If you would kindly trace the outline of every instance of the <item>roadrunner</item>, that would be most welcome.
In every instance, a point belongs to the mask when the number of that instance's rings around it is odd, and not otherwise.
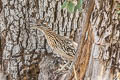
[[[64,57],[62,58],[69,61],[73,61],[74,59],[78,44],[75,42],[71,40],[70,39],[63,36],[61,36],[52,31],[51,29],[45,26],[41,25],[33,25],[35,26],[31,27],[31,29],[35,29],[39,30],[44,34],[49,46],[50,46],[54,53],[56,53],[62,57]]]

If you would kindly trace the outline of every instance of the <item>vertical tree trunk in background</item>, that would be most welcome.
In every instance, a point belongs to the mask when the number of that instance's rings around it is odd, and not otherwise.
[[[85,4],[89,5],[85,8],[87,11],[87,13],[82,13],[84,18],[83,23],[82,21],[84,27],[82,32],[82,36],[80,41],[80,45],[78,49],[78,59],[77,59],[75,67],[78,79],[79,80],[84,78],[86,80],[107,80],[120,79],[120,66],[119,68],[120,62],[120,41],[120,19],[118,14],[117,13],[116,9],[119,4],[117,1],[112,0],[88,0],[90,1]],[[92,13],[88,11],[90,11],[92,6],[94,6],[94,10],[93,8]],[[90,53],[91,54],[90,61],[88,57]],[[71,80],[73,79],[74,72],[72,76],[71,75]],[[93,42],[91,46],[91,43],[94,38],[94,44]],[[94,2],[95,1],[95,3],[96,4],[92,5]],[[91,17],[90,19],[86,17]],[[92,32],[89,31],[91,30]],[[88,64],[89,61],[89,66]],[[91,15],[89,15],[90,13]],[[85,73],[86,71],[86,75]]]
[[[30,30],[30,22],[37,21],[35,20],[44,18],[48,23],[49,21],[49,27],[53,29],[56,33],[61,35],[64,36],[71,37],[73,38],[75,33],[79,32],[78,31],[77,29],[78,27],[80,22],[79,19],[80,17],[78,12],[74,14],[70,14],[65,10],[61,10],[61,5],[63,2],[64,1],[50,0],[2,0],[3,4],[2,7],[3,5],[2,19],[0,27],[1,27],[0,34],[1,35],[2,55],[3,55],[2,60],[5,73],[8,74],[8,80],[54,80],[58,80],[60,75],[62,74],[54,74],[53,71],[54,69],[55,71],[57,63],[59,60],[59,58],[50,54],[52,52],[47,44],[45,39],[40,31]]]
[[[83,22],[82,22],[84,27],[82,31],[81,39],[79,45],[77,53],[78,57],[77,55],[77,61],[75,63],[75,68],[77,75],[75,76],[79,78],[76,79],[81,80],[83,79],[86,72],[86,70],[88,66],[90,55],[91,55],[92,47],[93,42],[94,38],[90,22],[91,13],[92,13],[94,6],[94,0],[90,0],[89,3],[87,1],[88,5],[87,7],[86,5],[85,12],[87,13],[83,13],[84,17]],[[76,73],[73,73],[71,77],[71,80],[73,79],[73,75]]]
[[[95,44],[93,44],[92,54],[93,56],[92,63],[91,63],[93,67],[91,71],[89,72],[92,72],[92,79],[110,80],[116,79],[114,78],[120,79],[120,77],[118,77],[119,72],[120,68],[119,66],[120,64],[120,46],[120,19],[119,17],[120,15],[117,14],[116,8],[120,3],[116,2],[115,0],[111,0],[101,1],[97,0],[99,1],[95,1],[95,6],[93,12],[91,16],[92,16],[90,20],[91,20],[91,22],[94,34],[94,40]],[[96,60],[97,59],[99,60]],[[96,77],[97,76],[99,77]]]
[[[0,14],[2,10],[2,1],[0,0]]]
[[[88,70],[88,76],[86,73],[86,77],[91,78],[93,80],[112,80],[116,78],[118,79],[119,78],[120,80],[120,77],[118,77],[119,72],[120,68],[119,66],[120,64],[120,46],[120,19],[118,14],[117,13],[116,8],[120,3],[119,4],[114,0],[109,0],[103,1],[95,0],[94,10],[93,10],[90,21],[91,24],[93,29],[94,39],[94,43],[92,49],[91,59]]]
[[[8,75],[8,80],[64,80],[62,76],[63,73],[54,74],[55,69],[56,70],[57,66],[61,59],[57,57],[53,54],[51,50],[47,44],[45,39],[43,35],[40,31],[32,30],[30,30],[30,23],[39,19],[45,19],[45,21],[49,22],[48,25],[51,28],[58,34],[69,37],[76,41],[77,42],[79,42],[79,38],[81,40],[82,46],[81,43],[78,49],[78,58],[76,62],[75,68],[78,75],[77,74],[78,79],[83,78],[86,80],[90,79],[93,80],[112,80],[112,77],[118,77],[116,76],[117,74],[118,76],[120,67],[119,66],[120,54],[119,56],[120,50],[120,22],[119,17],[115,10],[118,3],[113,0],[95,0],[94,6],[91,13],[87,13],[87,10],[89,10],[89,4],[91,0],[84,1],[84,6],[82,15],[78,12],[71,14],[69,13],[65,10],[61,10],[61,4],[65,1],[61,0],[2,0],[3,4],[2,5],[2,11],[0,14],[0,57],[2,54],[2,64],[4,72]],[[82,34],[81,39],[79,29],[81,29],[82,28],[83,33],[85,28],[86,28],[86,34]],[[90,18],[87,23],[85,27],[85,24],[87,15]],[[82,71],[83,69],[82,74],[81,73],[81,69]],[[84,67],[84,63],[85,61],[85,65]],[[71,79],[75,80],[73,78],[73,77]]]
[[[1,71],[2,59],[2,49],[1,40],[1,36],[0,39],[0,69]],[[2,10],[2,1],[0,0],[0,14]],[[1,18],[0,20],[1,22]]]

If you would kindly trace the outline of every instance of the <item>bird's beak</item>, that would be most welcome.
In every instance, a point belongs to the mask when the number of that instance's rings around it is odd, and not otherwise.
[[[30,29],[37,29],[39,25],[34,23],[30,23]]]
[[[39,27],[35,25],[31,27],[29,28],[31,29],[37,29]]]
[[[37,25],[33,23],[30,23],[30,29],[35,29],[33,28],[38,26]]]

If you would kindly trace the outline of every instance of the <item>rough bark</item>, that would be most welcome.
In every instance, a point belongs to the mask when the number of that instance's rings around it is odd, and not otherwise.
[[[93,60],[92,58],[93,62],[92,67],[93,65],[92,72],[94,74],[90,75],[92,76],[91,79],[109,80],[112,80],[116,78],[118,79],[119,78],[118,75],[120,71],[119,72],[120,67],[119,66],[120,62],[119,64],[120,56],[119,57],[120,49],[120,20],[119,16],[116,12],[116,6],[119,4],[113,0],[101,1],[97,0],[99,1],[95,1],[95,6],[93,12],[91,16],[92,16],[90,20],[91,20],[92,27],[94,32],[94,43],[95,43],[93,48],[92,50]],[[100,70],[100,73],[99,71],[97,72],[97,70]],[[97,58],[98,60],[95,59]],[[94,72],[95,70],[96,72]]]
[[[0,32],[1,34],[2,56],[3,54],[2,60],[4,71],[8,76],[8,80],[54,80],[58,80],[63,73],[61,74],[62,73],[55,74],[54,71],[56,70],[57,66],[58,63],[61,62],[61,58],[57,57],[56,55],[52,54],[52,51],[47,44],[45,39],[43,35],[40,31],[32,30],[30,30],[30,22],[36,22],[36,20],[45,18],[45,21],[49,22],[48,26],[53,29],[56,33],[61,35],[63,36],[70,37],[70,38],[75,40],[75,33],[76,33],[80,30],[77,30],[79,23],[79,16],[80,16],[78,12],[74,14],[70,14],[65,10],[61,10],[61,5],[63,2],[64,1],[50,0],[2,0],[3,4],[3,14],[1,14],[3,18],[1,19],[4,19],[0,22],[4,24],[0,26],[1,28]]]
[[[90,0],[88,4],[88,6],[86,6],[85,11],[86,9],[86,13],[83,14],[85,15],[84,18],[83,22],[84,20],[83,25],[84,27],[82,31],[81,38],[80,40],[78,49],[77,54],[79,56],[76,57],[77,59],[75,63],[75,70],[77,75],[76,76],[78,80],[83,79],[84,76],[88,66],[89,60],[91,54],[93,41],[94,39],[93,33],[90,21],[91,14],[93,10],[94,6],[94,0]],[[76,73],[74,72],[73,72],[70,80],[73,80],[74,77],[72,76]]]
[[[91,27],[91,28],[93,31],[93,35],[94,37],[92,38],[92,32],[90,36],[89,34],[88,36],[88,32],[90,32],[86,30],[86,34],[85,35],[83,30],[82,34],[83,32],[82,36],[86,36],[85,37],[81,37],[80,45],[78,49],[79,49],[78,52],[79,54],[78,59],[76,62],[76,66],[75,66],[78,79],[84,78],[86,80],[107,80],[120,79],[120,69],[119,65],[120,55],[119,57],[120,51],[120,20],[119,16],[116,12],[116,6],[120,3],[113,0],[104,0],[106,1],[100,0],[95,0],[94,8],[92,12],[92,14],[90,19],[90,26],[87,26],[87,27]],[[88,50],[88,52],[91,47],[92,49],[89,53],[83,52],[86,50],[87,52],[86,48],[90,46],[88,45],[87,41],[86,44],[84,39],[86,39],[88,38],[91,37],[90,41],[89,38],[88,41],[89,42],[91,42],[91,40],[94,39],[94,43],[92,45]],[[91,54],[90,60],[87,60],[86,57],[90,55],[88,54]],[[85,65],[86,61],[89,61],[89,65],[84,66],[82,65]],[[84,20],[82,23],[86,23]],[[87,43],[87,47],[83,47],[86,45]],[[83,17],[86,18],[86,15]],[[86,55],[87,56],[82,56],[82,55]],[[73,76],[70,78],[73,79]],[[84,75],[85,73],[86,71],[86,75]],[[87,8],[90,9],[90,7]],[[85,14],[84,12],[83,15]],[[90,14],[91,14],[91,13],[87,13]],[[92,0],[88,0],[90,1]],[[84,26],[84,24],[82,25]],[[82,29],[84,30],[84,28]],[[87,72],[86,70],[87,68]],[[86,25],[85,27],[86,28]],[[74,73],[73,74],[74,76]]]
[[[2,10],[2,1],[0,0],[0,14]]]
[[[81,40],[80,45],[78,49],[78,58],[76,62],[75,69],[78,74],[77,75],[78,79],[84,78],[86,80],[90,79],[93,80],[109,80],[114,78],[118,78],[120,70],[119,63],[120,65],[120,54],[119,56],[120,50],[120,20],[119,16],[116,12],[116,6],[119,4],[113,0],[95,0],[94,8],[92,11],[92,15],[91,13],[87,13],[87,10],[89,10],[89,4],[88,6],[90,0],[84,1],[83,9],[83,13],[76,12],[73,14],[68,13],[66,10],[61,10],[61,4],[65,1],[61,0],[2,0],[2,9],[0,4],[0,10],[2,10],[1,14],[0,15],[0,55],[3,68],[3,72],[7,74],[8,78],[8,80],[63,80],[65,79],[67,74],[65,73],[57,73],[55,72],[62,60],[59,56],[54,54],[48,45],[43,35],[40,31],[34,30],[30,30],[30,23],[34,21],[35,22],[39,19],[43,19],[48,22],[48,26],[53,29],[56,33],[70,38],[78,42]],[[85,24],[87,19],[86,13],[90,18],[91,19],[88,18],[89,23]],[[82,35],[80,39],[80,37],[81,33],[78,31],[82,30]],[[81,62],[84,63],[85,61],[85,64],[81,64]],[[73,78],[75,76],[72,76],[72,80]]]

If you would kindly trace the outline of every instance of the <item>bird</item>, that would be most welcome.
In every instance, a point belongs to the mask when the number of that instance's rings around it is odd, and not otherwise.
[[[64,58],[70,61],[73,61],[74,59],[74,58],[78,44],[72,40],[63,36],[61,36],[52,31],[51,29],[43,26],[37,25],[34,26],[30,28],[32,29],[36,29],[39,30],[44,34],[48,44],[51,48],[53,51],[54,52],[58,54]]]
[[[63,59],[68,61],[71,62],[74,60],[76,52],[78,45],[76,42],[64,36],[62,36],[58,34],[56,34],[53,30],[48,27],[46,26],[48,25],[42,24],[39,23],[39,24],[32,25],[31,29],[36,29],[41,31],[44,35],[46,39],[48,44],[53,51],[55,53],[61,56]],[[62,69],[67,65],[66,63],[65,65]]]

